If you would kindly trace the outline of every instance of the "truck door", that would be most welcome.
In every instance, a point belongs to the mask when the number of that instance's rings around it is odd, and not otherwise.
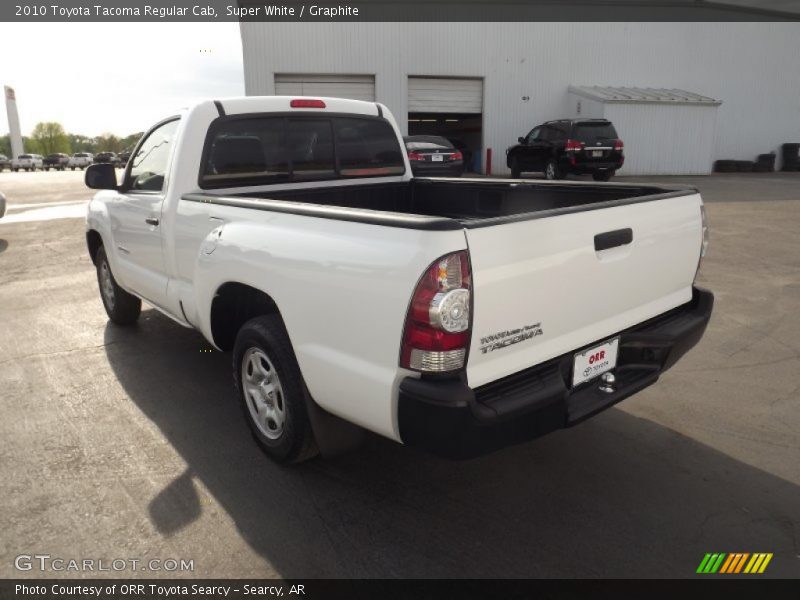
[[[123,284],[152,303],[163,306],[167,285],[164,253],[162,248],[161,213],[166,190],[166,174],[178,120],[174,119],[156,126],[148,133],[131,158],[117,199],[108,205],[117,260],[117,264]]]

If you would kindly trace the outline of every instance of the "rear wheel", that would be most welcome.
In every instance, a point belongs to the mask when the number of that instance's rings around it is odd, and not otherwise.
[[[563,178],[563,174],[557,163],[555,159],[551,159],[546,163],[545,170],[545,175],[546,179],[551,180],[557,180]]]
[[[280,463],[299,463],[314,457],[318,453],[305,403],[305,386],[285,328],[278,315],[267,315],[252,319],[243,325],[236,338],[233,353],[233,367],[235,384],[245,418],[257,443],[270,457]]]
[[[511,178],[517,179],[521,177],[521,169],[518,158],[512,158],[510,169],[511,169]]]
[[[104,248],[101,246],[98,250],[95,260],[100,291],[102,301],[108,316],[111,321],[119,325],[130,325],[136,322],[141,312],[141,300],[127,292],[118,285],[111,270]]]
[[[597,172],[592,175],[594,181],[605,182],[609,181],[614,174],[614,171],[610,170],[606,170],[608,171],[603,171]]]

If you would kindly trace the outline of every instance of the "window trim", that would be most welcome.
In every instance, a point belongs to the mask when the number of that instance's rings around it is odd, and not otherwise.
[[[123,174],[122,182],[119,188],[119,193],[129,193],[151,195],[164,195],[166,192],[166,184],[162,189],[157,191],[151,190],[137,190],[130,187],[130,171],[134,162],[129,160],[126,164]],[[142,136],[131,153],[131,157],[135,157],[140,148],[155,131],[161,127],[181,119],[180,115],[173,115],[158,122],[149,128]]]
[[[406,160],[402,160],[402,172],[390,175],[380,174],[349,177],[341,175],[336,140],[336,129],[332,119],[341,118],[347,118],[378,121],[384,123],[389,126],[396,140],[398,139],[395,129],[389,121],[382,116],[378,116],[353,113],[329,112],[310,112],[277,111],[273,112],[257,112],[233,114],[228,114],[215,118],[208,127],[203,147],[197,178],[197,184],[201,190],[210,190],[256,186],[312,183],[329,181],[350,180],[354,181],[390,177],[401,177],[407,174]],[[293,179],[294,168],[288,155],[287,159],[290,173],[288,177],[277,182],[240,183],[229,181],[225,181],[219,184],[211,183],[203,179],[204,172],[211,150],[212,142],[217,131],[225,124],[230,121],[252,119],[260,118],[278,118],[283,119],[285,128],[289,119],[328,119],[331,127],[335,175],[331,177],[308,179]],[[398,148],[403,158],[406,152],[404,142],[399,137]],[[284,128],[283,136],[287,135]]]

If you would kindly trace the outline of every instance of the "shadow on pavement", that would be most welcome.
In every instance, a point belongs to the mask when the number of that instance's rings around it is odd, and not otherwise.
[[[4,252],[8,247],[8,241],[4,239],[0,239],[0,253]]]
[[[796,486],[656,424],[615,408],[576,428],[468,462],[446,462],[373,435],[358,453],[330,462],[317,460],[295,467],[277,467],[259,451],[251,439],[235,401],[229,365],[230,355],[212,352],[200,334],[179,327],[153,310],[135,329],[121,329],[109,324],[104,333],[109,362],[129,397],[158,428],[186,462],[189,468],[149,502],[149,518],[164,536],[191,525],[203,511],[193,481],[201,481],[236,524],[243,539],[284,577],[691,577],[706,552],[775,552],[767,575],[798,576],[800,492]]]

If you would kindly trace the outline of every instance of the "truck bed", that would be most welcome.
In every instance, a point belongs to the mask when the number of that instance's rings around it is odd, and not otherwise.
[[[468,228],[582,210],[596,205],[613,206],[690,194],[696,191],[688,186],[661,187],[635,184],[596,184],[580,182],[564,182],[506,181],[470,179],[454,180],[417,178],[407,182],[325,186],[303,189],[265,190],[225,196],[226,199],[271,200],[329,207],[356,209],[451,219]],[[186,199],[214,202],[217,195],[193,195]],[[265,202],[264,210],[277,208]],[[336,213],[319,215],[336,218]],[[390,225],[392,221],[383,219],[384,224]]]

